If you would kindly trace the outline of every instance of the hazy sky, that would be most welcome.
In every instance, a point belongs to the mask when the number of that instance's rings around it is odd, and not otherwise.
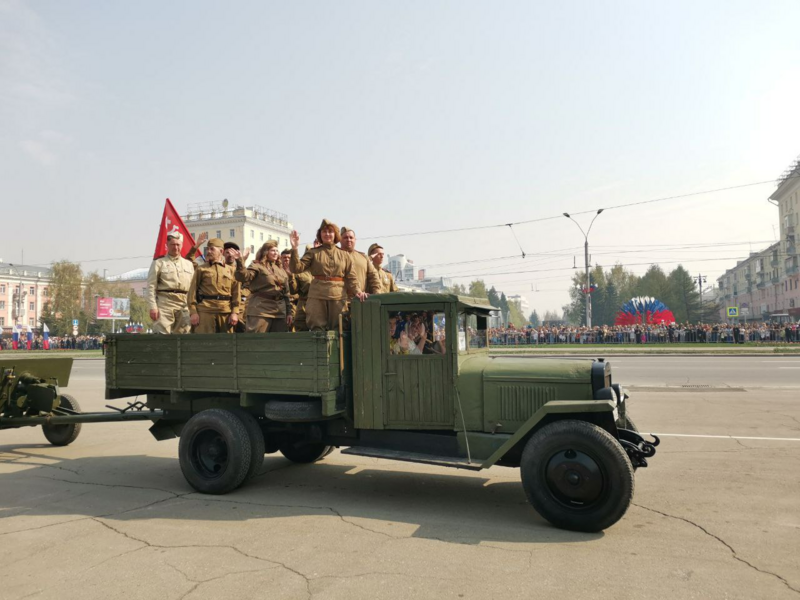
[[[111,274],[148,266],[166,196],[184,213],[187,204],[227,199],[236,204],[258,204],[284,212],[307,240],[324,216],[356,230],[361,251],[378,236],[389,254],[403,253],[421,266],[479,261],[427,269],[429,274],[458,274],[466,284],[476,273],[508,294],[523,293],[540,313],[565,304],[574,254],[581,266],[583,235],[565,217],[516,227],[525,261],[508,227],[446,234],[387,237],[399,234],[514,222],[777,178],[800,151],[800,2],[514,2],[422,1],[300,2],[93,2],[0,0],[0,196],[3,231],[0,254],[4,261],[43,264],[62,259],[81,261],[85,271],[108,269]],[[777,237],[777,209],[766,201],[776,186],[769,184],[602,213],[590,234],[593,261],[608,266],[621,262],[640,274],[654,261],[668,270],[678,263],[712,278]],[[738,243],[687,250],[676,245]]]

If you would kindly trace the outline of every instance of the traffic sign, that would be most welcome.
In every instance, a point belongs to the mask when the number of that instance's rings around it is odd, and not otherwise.
[[[729,318],[734,317],[738,317],[739,315],[739,311],[738,307],[728,307],[727,310],[727,315]]]
[[[74,328],[73,326],[72,334],[73,336],[77,336],[78,334],[78,328],[76,325]]]
[[[747,307],[741,307],[741,308],[740,312],[742,316],[748,316],[749,314],[749,308]]]
[[[79,322],[78,319],[73,319],[72,324],[73,328],[77,328],[79,326]]]

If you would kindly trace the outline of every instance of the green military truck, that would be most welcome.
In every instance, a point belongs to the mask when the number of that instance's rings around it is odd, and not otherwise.
[[[635,468],[646,466],[659,440],[647,441],[636,432],[627,410],[627,394],[612,382],[610,363],[599,360],[493,356],[488,353],[487,320],[493,307],[476,299],[447,294],[397,293],[374,295],[364,302],[353,302],[349,330],[258,335],[109,336],[106,363],[107,399],[146,395],[146,405],[155,415],[151,432],[158,440],[180,437],[178,460],[189,485],[203,493],[222,494],[234,491],[258,471],[265,453],[279,452],[295,463],[311,463],[322,459],[336,447],[349,454],[475,470],[501,465],[520,468],[523,487],[532,506],[556,527],[597,532],[621,519],[633,499]]]

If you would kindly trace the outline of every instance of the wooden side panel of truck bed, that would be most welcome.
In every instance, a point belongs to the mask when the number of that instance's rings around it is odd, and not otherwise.
[[[109,336],[106,364],[107,397],[122,397],[126,390],[147,391],[185,391],[231,393],[264,393],[286,395],[322,396],[335,390],[340,384],[338,338],[336,332],[304,332],[263,334],[146,335],[124,334]]]

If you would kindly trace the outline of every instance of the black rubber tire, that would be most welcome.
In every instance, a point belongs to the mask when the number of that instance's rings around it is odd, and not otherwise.
[[[562,420],[545,426],[529,439],[523,451],[520,468],[523,487],[529,501],[539,514],[557,527],[574,531],[597,532],[612,526],[626,513],[634,495],[634,473],[629,458],[617,440],[598,426],[580,420]]]
[[[240,417],[232,411],[220,409],[208,409],[195,414],[186,424],[182,430],[179,444],[179,458],[181,469],[188,483],[198,492],[210,494],[223,494],[233,491],[243,483],[249,473],[251,462],[251,443],[247,428]]]
[[[43,425],[42,430],[45,437],[52,445],[59,446],[65,446],[71,444],[78,436],[81,430],[81,423],[74,424],[54,425]],[[60,394],[60,406],[79,412],[81,409],[76,399],[68,394]]]
[[[274,400],[270,400],[266,403],[265,410],[265,416],[269,419],[281,422],[311,422],[325,419],[322,414],[321,400],[300,400],[296,401]]]
[[[306,464],[313,463],[324,458],[333,451],[334,446],[325,445],[321,443],[303,444],[296,444],[290,443],[281,448],[280,451],[284,457],[293,462],[300,464]]]
[[[243,483],[245,483],[257,474],[263,463],[265,452],[265,441],[264,434],[255,416],[242,408],[237,408],[232,410],[240,419],[243,423],[247,431],[251,447],[251,460],[250,467]]]

